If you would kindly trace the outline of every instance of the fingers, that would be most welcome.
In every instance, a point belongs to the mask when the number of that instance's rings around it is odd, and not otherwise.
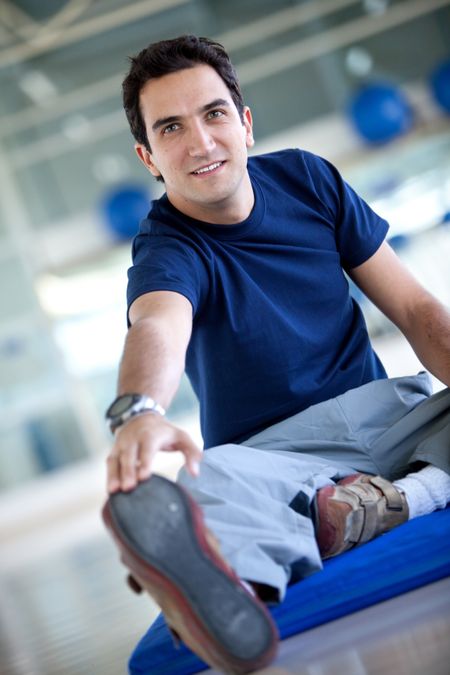
[[[173,449],[181,450],[185,457],[187,471],[194,477],[198,477],[200,470],[200,462],[202,458],[202,452],[187,433],[181,430],[178,430],[178,436],[176,440],[177,447]]]
[[[187,468],[190,474],[195,477],[199,475],[199,463],[203,454],[187,433],[175,427],[165,420],[156,416],[145,415],[135,419],[126,424],[117,432],[115,442],[107,461],[107,492],[128,491],[136,487],[137,483],[150,477],[154,458],[159,451],[181,451],[185,456]]]
[[[150,477],[154,458],[160,449],[161,439],[157,439],[154,437],[150,437],[140,448],[136,465],[137,471],[137,476],[138,480],[145,480]]]
[[[120,479],[121,489],[125,491],[131,490],[137,485],[138,479],[138,469],[139,465],[138,454],[139,447],[135,444],[132,445],[125,448],[121,447],[118,457],[118,461],[120,474]]]
[[[119,490],[131,490],[137,483],[137,478],[136,474],[138,466],[137,450],[137,446],[127,446],[125,452],[117,440],[107,460],[107,487],[109,492],[115,492]]]
[[[140,460],[139,453],[139,448],[142,441],[142,424],[138,425],[131,421],[120,428],[116,434],[115,441],[107,461],[107,488],[109,492],[115,492],[119,490],[127,491],[132,489],[137,485],[138,479],[138,472]]]
[[[118,457],[112,454],[107,457],[107,492],[112,493],[117,492],[120,488],[120,474],[118,464]]]

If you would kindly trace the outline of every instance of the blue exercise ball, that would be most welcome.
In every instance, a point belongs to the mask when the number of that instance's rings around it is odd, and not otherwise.
[[[128,240],[135,236],[138,230],[140,221],[148,214],[150,207],[150,198],[146,189],[138,185],[123,185],[116,186],[105,194],[101,202],[100,206],[103,218],[107,227],[116,239],[121,240]]]
[[[430,82],[432,91],[435,98],[439,105],[448,113],[450,113],[450,59],[437,66],[430,76]]]
[[[402,234],[392,235],[388,240],[388,242],[395,252],[401,252],[409,246],[411,241],[410,236]]]
[[[450,225],[450,211],[446,211],[443,215],[441,220],[439,224],[447,227],[448,226]]]
[[[366,142],[373,144],[386,143],[407,132],[412,126],[414,119],[412,107],[401,89],[389,83],[381,83],[364,84],[352,97],[348,106],[348,111],[350,119],[357,131]]]

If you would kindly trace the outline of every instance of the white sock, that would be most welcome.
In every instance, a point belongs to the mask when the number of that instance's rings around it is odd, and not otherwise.
[[[450,475],[444,471],[432,465],[427,465],[426,467],[417,472],[408,474],[406,477],[395,481],[393,485],[404,493],[409,507],[409,519],[430,513],[438,509],[443,509],[450,501]]]

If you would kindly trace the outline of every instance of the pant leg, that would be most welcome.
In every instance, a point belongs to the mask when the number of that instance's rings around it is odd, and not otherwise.
[[[313,406],[304,411],[249,438],[246,443],[253,447],[286,450],[303,453],[352,466],[354,470],[381,475],[392,480],[405,474],[412,463],[418,460],[431,463],[450,473],[450,388],[432,395],[431,380],[426,372],[414,376],[377,380],[347,392],[335,398]]]
[[[202,508],[207,525],[219,540],[222,553],[241,578],[278,588],[279,598],[283,599],[288,582],[308,575],[323,568],[314,533],[314,527],[311,519],[310,504],[317,490],[352,472],[350,468],[333,465],[328,461],[294,453],[256,449],[240,445],[227,444],[208,449],[204,452],[199,478],[193,478],[182,468],[177,481],[183,485]]]
[[[448,389],[431,396],[431,382],[425,372],[415,376],[374,381],[328,401],[313,406],[251,437],[242,445],[229,444],[205,450],[199,478],[193,479],[183,469],[179,478],[203,509],[207,524],[219,539],[223,554],[241,577],[277,588],[282,599],[288,580],[304,577],[322,568],[309,511],[311,501],[317,489],[356,471],[380,474],[392,480],[406,473],[411,462],[420,459],[444,468],[449,465],[450,445],[447,441],[450,405],[450,393]]]
[[[356,390],[349,391],[338,399],[361,447],[374,464],[377,473],[392,481],[404,475],[411,469],[411,465],[418,460],[432,464],[450,473],[450,389],[443,390],[435,394],[431,394],[431,382],[427,373],[423,372],[415,376],[376,381]]]

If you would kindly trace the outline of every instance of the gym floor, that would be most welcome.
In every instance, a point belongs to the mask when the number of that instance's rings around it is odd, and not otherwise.
[[[413,591],[297,635],[281,642],[278,656],[273,665],[258,672],[262,675],[393,675],[448,675],[450,660],[450,579],[445,579]],[[211,675],[218,671],[208,670]]]

